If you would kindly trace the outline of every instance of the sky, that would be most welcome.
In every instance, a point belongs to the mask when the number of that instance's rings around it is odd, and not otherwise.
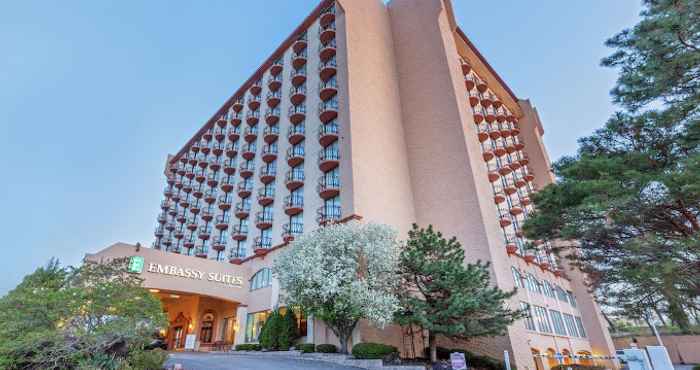
[[[86,252],[94,252],[117,241],[150,245],[165,182],[163,170],[167,153],[175,153],[317,5],[317,0],[203,1],[161,0],[136,0],[0,1],[0,223],[3,256],[0,260],[0,296],[14,287],[26,275],[55,256],[64,264],[78,264]],[[496,1],[452,0],[459,25],[519,98],[530,98],[539,111],[545,130],[545,142],[553,159],[576,152],[576,140],[601,126],[615,109],[608,97],[617,73],[599,66],[600,59],[612,52],[602,44],[608,37],[637,22],[641,0],[533,1],[508,0]]]

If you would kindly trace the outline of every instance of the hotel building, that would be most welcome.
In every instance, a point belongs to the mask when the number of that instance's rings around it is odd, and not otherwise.
[[[166,181],[152,249],[117,244],[91,257],[142,256],[145,285],[161,297],[172,324],[167,334],[170,347],[183,348],[186,334],[195,335],[198,349],[255,341],[267,313],[279,303],[279,285],[269,271],[279,250],[288,247],[295,237],[332,221],[356,220],[389,224],[405,236],[412,223],[431,224],[446,235],[458,237],[469,260],[491,261],[492,281],[503,290],[519,289],[510,306],[528,308],[531,316],[512,325],[504,337],[476,339],[467,343],[441,343],[447,347],[462,347],[501,359],[506,349],[519,369],[546,369],[560,362],[592,362],[587,356],[609,356],[614,349],[599,309],[584,285],[585,276],[551,254],[549,244],[536,240],[537,251],[526,250],[521,225],[532,210],[531,194],[554,181],[542,139],[544,129],[530,100],[517,98],[456,24],[449,0],[324,0],[175,155],[168,156],[165,168]],[[353,342],[372,341],[395,345],[410,356],[406,330],[395,326],[381,330],[362,323],[353,336]],[[299,323],[308,343],[337,343],[332,334],[319,320],[303,319]],[[201,271],[193,277],[178,269]]]

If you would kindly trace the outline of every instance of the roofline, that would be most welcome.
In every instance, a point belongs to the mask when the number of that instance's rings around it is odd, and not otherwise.
[[[307,29],[320,15],[321,11],[330,5],[335,0],[322,0],[304,20],[280,45],[265,61],[255,72],[251,77],[242,84],[239,88],[217,111],[188,141],[169,161],[170,164],[175,163],[182,155],[188,151],[190,146],[208,129],[213,126],[218,118],[227,112],[229,108],[236,99],[244,96],[246,92],[253,83],[262,77],[265,72],[272,64],[276,60],[292,45],[298,35]]]
[[[466,35],[458,25],[456,31],[459,36],[464,40],[468,47],[472,49],[474,53],[479,59],[493,75],[497,80],[504,88],[515,102],[517,105],[518,99],[517,97],[507,84],[493,68],[486,59],[475,46]]]

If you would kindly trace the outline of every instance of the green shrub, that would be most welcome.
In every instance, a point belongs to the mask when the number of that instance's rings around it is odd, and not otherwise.
[[[353,346],[352,351],[353,356],[358,359],[383,359],[393,354],[398,353],[398,348],[388,345],[376,343],[371,343],[359,343]]]
[[[322,353],[336,353],[337,351],[337,346],[336,346],[332,344],[321,344],[316,346],[316,351]]]
[[[291,308],[288,308],[285,314],[280,318],[278,340],[278,345],[280,350],[289,350],[295,340],[298,338],[297,321],[295,314]]]
[[[287,309],[284,315],[277,308],[269,316],[261,329],[259,340],[263,349],[276,351],[279,350],[289,350],[293,343],[298,338],[296,317],[292,309]]]
[[[160,349],[153,349],[155,350],[139,351],[134,351],[129,354],[127,361],[130,367],[134,369],[145,370],[161,370],[167,358],[167,352]]]
[[[607,369],[603,366],[584,365],[580,364],[565,364],[561,365],[557,365],[551,368],[551,370],[566,370],[570,368],[573,370],[603,370]]]
[[[693,370],[700,370],[700,364],[696,365],[693,367]]]
[[[247,344],[239,344],[235,346],[235,350],[238,351],[260,351],[263,347],[259,344],[255,343],[249,343]]]
[[[304,343],[296,346],[296,349],[301,351],[303,353],[311,353],[315,352],[315,345],[312,343]]]

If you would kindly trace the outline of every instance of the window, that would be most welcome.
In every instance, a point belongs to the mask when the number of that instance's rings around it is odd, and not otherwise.
[[[271,286],[271,270],[268,268],[263,268],[256,273],[250,280],[250,289],[251,291]]]
[[[572,315],[564,313],[563,316],[566,327],[568,332],[570,336],[574,337],[578,337],[579,336],[574,318]]]
[[[524,302],[520,302],[520,308],[526,312],[525,321],[525,325],[528,330],[534,331],[536,330],[534,321],[532,316],[532,312],[528,303]]]
[[[263,312],[251,313],[247,314],[246,323],[245,342],[257,342],[260,331],[262,327],[267,319],[269,315],[269,311],[261,311]]]
[[[535,316],[537,321],[538,331],[546,333],[550,333],[552,332],[548,317],[547,310],[543,307],[537,306],[533,306],[534,308]]]
[[[556,298],[552,285],[549,281],[545,280],[543,282],[543,286],[545,295],[552,298]]]
[[[572,307],[577,307],[577,304],[574,296],[572,292],[570,291],[565,292],[567,293],[568,300]]]
[[[533,292],[535,292],[542,293],[540,289],[540,283],[535,276],[528,272],[526,281],[527,287],[527,289]]]
[[[568,302],[568,297],[566,293],[561,287],[557,286],[555,288],[556,295],[559,300],[563,302]]]
[[[515,267],[511,267],[513,277],[514,281],[516,287],[522,288],[523,287],[523,283],[521,274],[520,273]]]
[[[563,320],[560,312],[558,311],[553,310],[549,310],[552,323],[554,328],[554,332],[559,335],[565,336],[567,335]]]
[[[576,324],[578,331],[579,337],[584,338],[586,337],[586,332],[581,319],[580,317],[575,317]]]

